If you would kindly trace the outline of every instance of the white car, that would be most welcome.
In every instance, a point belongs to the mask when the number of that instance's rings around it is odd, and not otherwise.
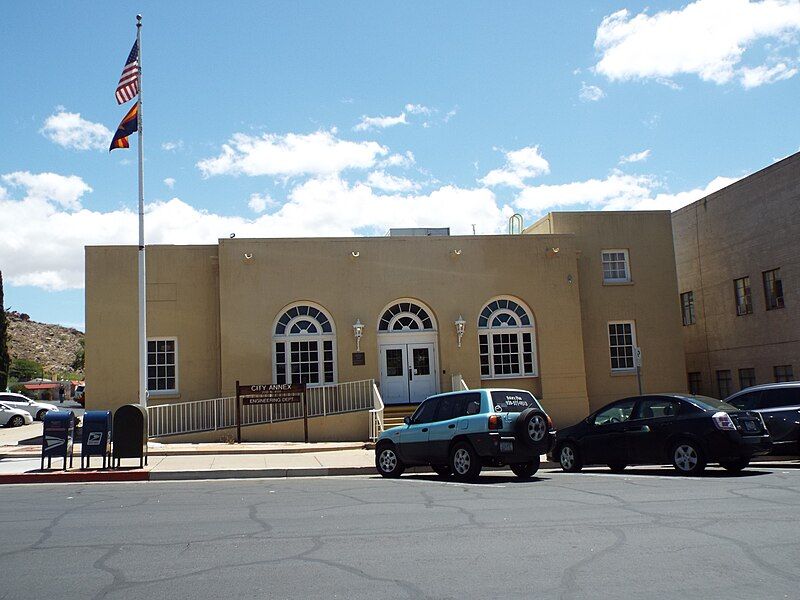
[[[24,410],[14,408],[6,404],[0,403],[0,423],[8,427],[14,427],[33,423],[33,419],[32,415]]]
[[[57,410],[56,406],[52,404],[38,402],[30,399],[20,394],[12,393],[0,393],[0,402],[9,406],[15,408],[25,411],[32,417],[37,420],[42,420],[47,411]]]

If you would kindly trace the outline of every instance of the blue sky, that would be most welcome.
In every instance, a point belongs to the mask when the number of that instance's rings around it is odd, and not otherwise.
[[[450,226],[455,233],[502,233],[510,213],[521,212],[528,224],[551,209],[675,209],[799,149],[797,109],[800,12],[799,0],[699,0],[695,2],[638,2],[621,0],[572,2],[390,3],[379,2],[233,3],[221,11],[218,3],[11,3],[4,7],[4,34],[0,39],[0,265],[5,277],[6,305],[41,320],[83,327],[83,245],[136,242],[136,139],[129,150],[107,151],[110,135],[130,105],[117,106],[113,91],[135,36],[135,9],[144,14],[143,55],[147,238],[149,243],[210,243],[235,231],[238,236],[382,235],[390,226]]]

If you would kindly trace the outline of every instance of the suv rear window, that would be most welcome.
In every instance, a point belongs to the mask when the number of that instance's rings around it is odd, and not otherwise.
[[[492,404],[495,412],[521,412],[528,408],[537,408],[541,409],[537,401],[531,393],[524,391],[491,391]]]

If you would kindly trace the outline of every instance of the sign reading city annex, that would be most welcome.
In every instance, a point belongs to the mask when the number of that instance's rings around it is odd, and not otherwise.
[[[243,405],[258,405],[298,403],[302,401],[303,395],[305,392],[305,384],[301,383],[241,385],[237,383],[237,396],[241,398]]]

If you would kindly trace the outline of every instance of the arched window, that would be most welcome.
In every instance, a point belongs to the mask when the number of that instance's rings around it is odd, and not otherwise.
[[[481,378],[487,379],[537,376],[537,363],[534,326],[530,311],[518,301],[508,298],[499,298],[488,303],[481,312],[478,321],[478,329]]]
[[[287,309],[277,320],[274,327],[273,378],[276,383],[305,383],[310,386],[336,382],[335,339],[335,332],[331,318],[322,308],[307,304],[298,304]]]
[[[435,325],[433,320],[425,309],[414,302],[406,301],[404,302],[399,302],[387,308],[381,317],[378,328],[378,333],[397,332],[422,331],[431,331],[435,330]]]

